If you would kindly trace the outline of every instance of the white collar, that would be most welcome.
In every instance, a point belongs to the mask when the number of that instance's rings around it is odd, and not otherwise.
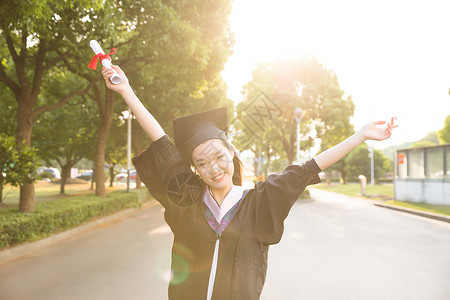
[[[206,204],[213,214],[217,222],[219,223],[223,217],[242,197],[244,190],[242,186],[233,185],[230,191],[225,198],[220,207],[216,201],[211,195],[209,191],[209,187],[207,185],[206,187],[203,198],[204,203]]]

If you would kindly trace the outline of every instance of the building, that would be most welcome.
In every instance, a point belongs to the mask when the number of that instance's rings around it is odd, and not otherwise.
[[[450,144],[444,145],[398,150],[396,153],[396,177],[394,183],[394,191],[395,199],[401,201],[419,202],[433,204],[446,205],[450,205]]]

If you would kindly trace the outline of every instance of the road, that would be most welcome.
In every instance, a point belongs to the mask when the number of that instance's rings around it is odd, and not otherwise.
[[[311,192],[315,201],[302,201],[295,204],[285,224],[285,233],[280,244],[271,247],[269,251],[269,269],[261,300],[288,299],[419,299],[450,300],[450,224],[373,206],[369,201],[351,198],[314,189]],[[163,219],[161,206],[156,203],[150,207],[121,220],[59,242],[23,257],[0,265],[0,299],[167,299],[167,283],[172,239],[170,231]]]

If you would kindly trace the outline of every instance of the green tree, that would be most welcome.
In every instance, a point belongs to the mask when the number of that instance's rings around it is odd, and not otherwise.
[[[349,118],[353,115],[354,107],[351,97],[343,98],[345,92],[340,89],[336,75],[315,59],[310,57],[304,57],[300,59],[261,64],[253,71],[252,80],[244,88],[244,101],[237,107],[238,115],[248,106],[254,97],[262,91],[268,95],[281,109],[281,116],[264,122],[265,131],[264,136],[258,143],[273,143],[273,148],[277,154],[287,158],[290,164],[294,160],[296,153],[296,123],[294,117],[294,112],[297,107],[301,108],[304,112],[300,127],[301,143],[300,147],[304,152],[314,145],[314,138],[322,139],[321,149],[324,150],[353,133],[353,128],[349,122]],[[238,120],[236,127],[244,130],[244,140],[250,140],[252,134],[244,129]]]
[[[441,138],[444,143],[450,143],[450,115],[448,115],[445,120],[444,123],[444,127],[438,132],[439,134],[440,140]]]
[[[18,151],[15,138],[2,133],[0,133],[0,204],[2,204],[3,198],[3,189],[6,184],[10,184],[13,186],[21,185],[27,183],[32,184],[36,178],[36,170],[38,166],[38,162],[34,148],[23,146]]]
[[[369,182],[371,177],[371,161],[369,155],[369,151],[367,143],[363,143],[351,152],[345,157],[345,170],[347,179],[349,179],[353,181],[357,181],[359,175],[363,175],[367,177]],[[375,180],[383,176],[387,172],[392,171],[392,165],[388,158],[379,150],[374,150],[374,172]]]
[[[182,2],[153,0],[155,1],[107,1],[101,10],[92,10],[88,18],[97,22],[85,21],[86,32],[95,32],[95,37],[106,50],[114,46],[118,48],[118,58],[113,61],[125,70],[137,94],[166,129],[166,124],[171,124],[172,119],[206,106],[207,94],[218,86],[219,74],[229,54],[228,16],[231,9],[231,1],[216,1],[206,5],[203,1]],[[97,104],[100,116],[95,157],[96,181],[96,195],[105,195],[105,175],[103,171],[107,136],[110,127],[113,114],[124,109],[123,105],[115,103],[116,94],[104,88],[104,84],[95,83],[87,96]],[[101,75],[76,64],[89,54],[81,50],[74,54],[67,49],[59,54],[65,58],[65,66],[74,73],[84,77],[91,82]],[[73,41],[73,48],[77,47],[79,43],[87,45],[92,36],[87,33],[85,36]],[[135,152],[140,152],[142,146],[134,140],[135,147]],[[138,128],[133,136],[143,136]]]
[[[438,132],[430,132],[419,141],[430,142],[435,145],[440,145],[439,136]]]
[[[96,109],[90,102],[87,102],[79,96],[60,109],[44,113],[40,116],[35,124],[33,132],[33,143],[38,150],[39,157],[50,165],[56,162],[61,170],[60,194],[65,194],[65,185],[70,176],[71,168],[79,161],[83,158],[87,158],[92,155],[94,150],[96,130],[93,124],[98,121],[98,117]]]
[[[418,142],[414,142],[409,148],[414,148],[427,147],[436,145],[436,144],[430,141],[416,141]]]
[[[115,174],[115,169],[116,165],[121,164],[127,163],[127,120],[120,115],[116,114],[112,123],[110,133],[108,136],[107,143],[105,158],[106,165],[108,166],[110,183],[109,186],[112,187],[116,173]]]
[[[17,110],[17,104],[11,91],[4,85],[0,84],[0,126],[0,132],[9,136],[14,136],[16,129],[17,124],[15,115]]]
[[[102,0],[74,0],[69,3],[56,0],[30,1],[12,0],[4,2],[0,5],[0,82],[10,89],[14,95],[17,104],[16,123],[16,139],[19,147],[31,145],[32,128],[33,122],[39,114],[61,107],[73,96],[83,94],[87,90],[76,87],[68,94],[59,99],[57,103],[49,103],[44,99],[40,98],[42,84],[49,72],[58,68],[58,64],[62,59],[55,51],[66,46],[68,41],[76,39],[80,26],[77,25],[91,8],[97,8],[101,6]],[[25,182],[20,188],[20,200],[19,211],[24,212],[34,212],[34,185]]]
[[[439,145],[440,143],[439,132],[431,132],[426,135],[426,136],[415,142],[410,145],[409,148],[427,147],[430,146]]]

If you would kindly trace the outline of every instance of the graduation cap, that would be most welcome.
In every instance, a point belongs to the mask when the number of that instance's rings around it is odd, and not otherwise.
[[[212,139],[220,139],[227,141],[226,133],[227,129],[227,108],[225,107],[215,109],[179,118],[173,120],[175,144],[184,159],[188,161],[192,161],[192,152],[197,146],[206,141]]]

